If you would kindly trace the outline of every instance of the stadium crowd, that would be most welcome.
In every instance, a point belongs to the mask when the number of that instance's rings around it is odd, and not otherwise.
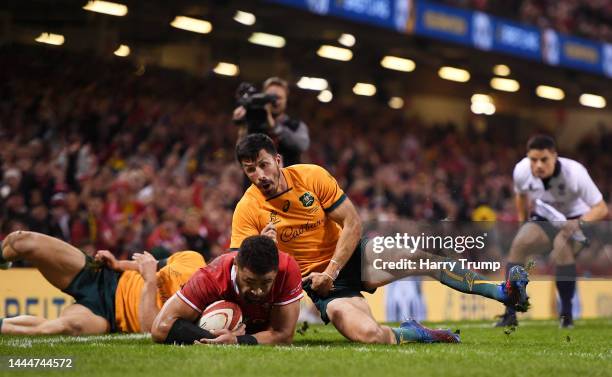
[[[478,10],[506,18],[510,17],[523,22],[534,25],[540,28],[551,28],[563,33],[570,34],[592,39],[608,42],[612,42],[612,2],[605,0],[562,0],[558,1],[552,0],[438,0],[449,5]]]
[[[0,175],[0,239],[13,230],[28,229],[59,237],[90,253],[98,249],[109,249],[120,257],[128,257],[133,251],[148,250],[159,256],[183,249],[199,250],[208,261],[228,248],[233,208],[243,193],[243,175],[232,154],[237,135],[231,119],[237,80],[212,77],[197,79],[185,73],[150,67],[135,67],[123,61],[103,61],[88,55],[20,47],[4,47],[0,77]],[[452,124],[425,125],[418,119],[378,104],[363,106],[336,101],[326,105],[319,103],[311,93],[292,91],[291,109],[311,126],[312,144],[303,161],[321,164],[333,174],[358,207],[365,221],[388,221],[404,218],[423,220],[459,219],[489,219],[504,222],[515,221],[511,172],[515,163],[524,155],[524,140],[511,140],[498,128],[458,127]],[[575,151],[561,151],[564,156],[574,157],[585,164],[609,203],[612,192],[612,154],[599,152],[612,146],[612,134],[604,129],[582,141]]]

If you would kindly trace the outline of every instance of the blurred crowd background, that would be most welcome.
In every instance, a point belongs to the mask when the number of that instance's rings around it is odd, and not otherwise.
[[[124,61],[111,61],[67,51],[24,47],[3,47],[0,75],[0,239],[12,231],[26,229],[57,236],[90,253],[98,249],[108,249],[123,259],[135,251],[148,250],[159,256],[183,249],[197,250],[209,259],[227,250],[233,209],[244,191],[243,175],[232,154],[238,132],[231,121],[237,80],[214,77],[197,78],[182,72],[152,67],[136,67]],[[320,164],[329,170],[354,202],[365,221],[422,220],[490,220],[509,223],[516,221],[513,198],[512,168],[524,155],[524,141],[497,127],[458,127],[453,124],[429,124],[383,105],[362,106],[338,101],[323,105],[307,92],[293,89],[290,96],[289,112],[309,124],[312,143],[302,161]],[[575,150],[561,150],[561,155],[577,159],[586,166],[609,204],[612,191],[612,153],[612,133],[603,127],[577,143]],[[612,252],[610,244],[600,247],[604,262]]]
[[[597,40],[612,42],[612,2],[608,0],[438,0],[448,5],[457,6],[473,10],[474,9],[506,18],[510,18],[542,28],[550,28],[560,32]]]

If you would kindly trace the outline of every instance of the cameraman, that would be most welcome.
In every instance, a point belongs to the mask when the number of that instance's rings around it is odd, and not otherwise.
[[[283,166],[288,166],[300,163],[301,153],[307,150],[310,144],[309,131],[307,125],[303,122],[297,119],[292,119],[285,113],[287,102],[288,91],[289,93],[287,82],[277,77],[271,77],[264,82],[263,87],[263,91],[265,95],[275,96],[276,100],[265,105],[266,120],[262,126],[247,124],[247,127],[242,127],[239,133],[239,139],[242,139],[248,133],[253,133],[260,132],[265,133],[273,139],[277,145],[283,160]],[[233,121],[238,124],[248,123],[247,118],[247,111],[252,111],[247,109],[243,106],[239,106],[234,110],[233,117]]]

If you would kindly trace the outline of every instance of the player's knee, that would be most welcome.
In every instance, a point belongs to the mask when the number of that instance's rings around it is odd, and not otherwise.
[[[4,243],[10,246],[13,252],[19,255],[23,255],[31,252],[34,248],[36,242],[37,234],[33,232],[25,231],[15,231],[11,233],[5,238]]]
[[[345,316],[343,312],[342,308],[336,307],[333,303],[333,302],[328,305],[326,309],[326,313],[331,322],[337,327],[337,324],[343,322]]]
[[[366,323],[358,322],[351,318],[345,311],[340,308],[331,307],[327,312],[330,319],[334,326],[340,330],[343,335],[351,341],[370,344],[373,343],[384,343],[384,331],[375,321],[369,321]]]

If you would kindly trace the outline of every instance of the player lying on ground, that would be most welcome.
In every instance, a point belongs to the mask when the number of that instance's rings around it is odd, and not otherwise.
[[[530,254],[552,251],[551,258],[556,267],[556,283],[561,303],[560,324],[563,328],[573,326],[571,301],[576,288],[576,272],[575,255],[589,243],[584,237],[578,238],[587,223],[604,219],[609,211],[601,193],[589,175],[585,167],[576,161],[558,156],[554,139],[544,135],[536,135],[529,140],[527,146],[527,157],[523,158],[514,168],[513,176],[518,218],[522,225],[511,246],[507,267],[507,272],[517,265],[523,265]],[[514,308],[508,306],[497,326],[518,325]],[[531,215],[528,208],[532,208]]]
[[[347,338],[356,342],[394,344],[408,341],[459,341],[458,335],[445,331],[434,332],[424,328],[413,321],[404,322],[399,328],[378,325],[360,291],[372,291],[394,279],[402,278],[416,272],[408,270],[388,280],[362,282],[361,273],[362,243],[360,239],[362,231],[361,221],[352,203],[329,173],[319,166],[304,164],[281,169],[280,158],[270,137],[260,134],[252,134],[241,140],[236,147],[236,156],[244,172],[252,183],[238,204],[234,213],[232,228],[231,248],[237,248],[246,237],[258,234],[266,235],[278,242],[279,248],[293,255],[300,267],[304,282],[304,288],[317,307],[325,324],[331,322]],[[513,306],[519,310],[526,310],[528,305],[526,292],[527,272],[518,265],[507,282],[499,284],[489,282],[483,277],[471,271],[456,268],[451,271],[430,271],[431,275],[442,283],[462,292],[482,295]],[[422,252],[404,256],[411,259],[428,258],[433,261],[445,261],[442,257]]]
[[[29,261],[51,284],[75,299],[76,303],[67,306],[57,319],[50,320],[40,317],[24,315],[0,320],[0,333],[5,334],[25,335],[64,334],[68,335],[99,334],[113,332],[149,332],[154,319],[164,302],[185,283],[196,270],[205,265],[203,257],[198,252],[188,251],[175,253],[167,259],[159,262],[148,252],[134,254],[134,261],[117,261],[109,251],[100,251],[96,256],[97,262],[66,242],[38,233],[22,231],[10,233],[1,244],[0,263],[21,260]]]
[[[286,253],[278,252],[276,245],[270,238],[263,236],[253,236],[247,238],[242,242],[238,253],[234,252],[222,255],[205,267],[196,272],[183,288],[167,301],[156,318],[152,330],[153,341],[171,344],[192,344],[196,341],[213,344],[287,344],[292,342],[300,310],[300,300],[303,296],[299,267],[293,258]],[[236,303],[241,309],[245,326],[237,331],[223,330],[213,333],[203,329],[193,322],[199,318],[206,307],[220,299]]]

